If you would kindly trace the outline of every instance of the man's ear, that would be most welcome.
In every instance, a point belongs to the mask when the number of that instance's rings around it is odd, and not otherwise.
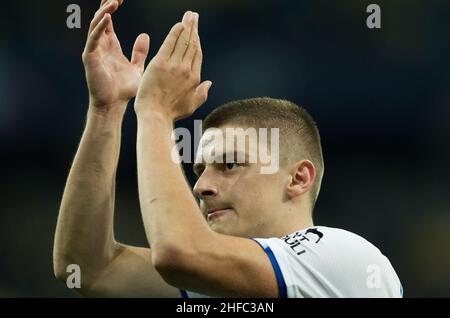
[[[302,195],[311,189],[314,183],[316,176],[316,169],[313,163],[309,160],[301,160],[294,164],[291,170],[291,179],[288,185],[287,189],[287,193],[290,198],[293,198],[297,196]]]

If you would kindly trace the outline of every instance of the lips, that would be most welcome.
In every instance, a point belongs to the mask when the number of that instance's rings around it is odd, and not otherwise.
[[[228,212],[227,210],[231,209],[229,207],[226,207],[222,208],[214,208],[209,210],[207,214],[207,217],[209,221],[211,218],[219,216],[223,214],[224,213]]]
[[[214,208],[209,210],[207,214],[210,214],[220,210],[230,209],[227,207],[223,207],[225,208]]]

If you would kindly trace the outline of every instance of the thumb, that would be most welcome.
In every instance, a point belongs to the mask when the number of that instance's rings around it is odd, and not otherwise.
[[[133,47],[132,55],[131,59],[131,63],[137,65],[139,68],[141,72],[143,72],[146,58],[149,51],[150,42],[150,38],[148,34],[144,33],[141,33],[137,38]]]
[[[195,93],[195,104],[198,105],[197,107],[205,103],[208,97],[208,92],[212,85],[212,82],[210,81],[204,81],[196,88]]]

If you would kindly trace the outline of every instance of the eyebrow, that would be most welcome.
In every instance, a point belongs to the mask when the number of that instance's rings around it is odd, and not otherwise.
[[[194,163],[193,166],[193,172],[198,176],[200,175],[200,171],[205,168],[205,163],[201,162],[199,163]],[[246,163],[248,160],[248,155],[247,153],[243,153],[239,151],[235,151],[232,153],[233,155],[233,160],[236,161],[237,161],[238,157],[238,154],[244,154],[244,159]],[[221,157],[222,155],[223,163],[224,163],[228,162],[226,160],[227,154],[231,154],[230,153],[224,153],[221,155],[219,155],[214,158],[214,162],[212,163],[217,163],[216,160],[216,159]]]

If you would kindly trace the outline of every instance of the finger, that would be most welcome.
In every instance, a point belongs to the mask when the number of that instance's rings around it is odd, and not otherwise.
[[[201,74],[203,55],[201,44],[201,42],[198,31],[198,26],[194,34],[193,41],[195,41],[197,49],[195,53],[195,55],[192,62],[192,70],[194,74]]]
[[[100,8],[106,3],[111,0],[102,0],[100,4]],[[118,0],[119,4],[119,7],[123,2],[123,0]]]
[[[120,0],[105,0],[107,1],[102,1],[102,2],[98,10],[94,13],[94,17],[95,17],[102,13],[102,12],[107,6],[111,5],[112,2],[117,2]]]
[[[92,32],[89,37],[87,42],[86,49],[87,52],[92,52],[96,48],[101,37],[106,29],[108,25],[111,21],[111,15],[107,13],[104,16]]]
[[[197,41],[197,48],[196,53],[193,59],[192,66],[192,70],[194,74],[201,74],[201,70],[202,66],[203,55],[200,38],[197,33],[196,43]]]
[[[198,45],[195,43],[190,43],[182,62],[188,64],[191,69],[192,69],[193,61],[197,53],[198,49]]]
[[[142,73],[143,72],[146,58],[149,50],[150,42],[150,38],[148,34],[142,33],[137,38],[133,47],[132,55],[131,59],[131,63],[138,66]]]
[[[105,30],[106,33],[114,33],[114,28],[112,18],[110,14],[110,18]]]
[[[157,54],[157,55],[166,60],[168,60],[171,56],[176,44],[177,40],[184,29],[185,28],[183,24],[179,22],[173,26],[163,43],[160,48]]]
[[[193,61],[192,66],[192,72],[195,74],[201,74],[202,64],[203,57],[203,53],[201,47],[199,47],[196,51]]]
[[[104,15],[107,13],[111,14],[115,12],[118,8],[119,4],[118,4],[117,0],[109,0],[105,2],[104,6],[99,9],[95,14],[94,17],[91,22],[90,25],[88,32],[88,36],[94,30],[98,23],[102,20]]]
[[[209,89],[211,88],[212,84],[212,82],[210,81],[203,81],[196,89],[194,95],[194,99],[195,105],[199,105],[197,107],[205,103],[208,97]]]
[[[180,35],[175,46],[171,59],[178,60],[176,61],[181,61],[187,50],[189,46],[192,26],[194,16],[192,12],[188,11],[187,11],[183,17],[183,18],[182,22],[185,27],[183,32]]]
[[[187,63],[192,69],[193,60],[199,47],[198,44],[199,37],[198,34],[198,14],[194,12],[194,20],[192,26],[191,34],[190,38],[190,42],[186,52],[183,58],[183,62]]]
[[[111,0],[113,1],[109,2],[97,11],[94,17],[91,22],[88,33],[88,37],[92,31],[93,33],[93,31],[97,25],[103,18],[106,13],[112,14],[112,13],[116,11],[118,7],[118,3],[117,0]]]

